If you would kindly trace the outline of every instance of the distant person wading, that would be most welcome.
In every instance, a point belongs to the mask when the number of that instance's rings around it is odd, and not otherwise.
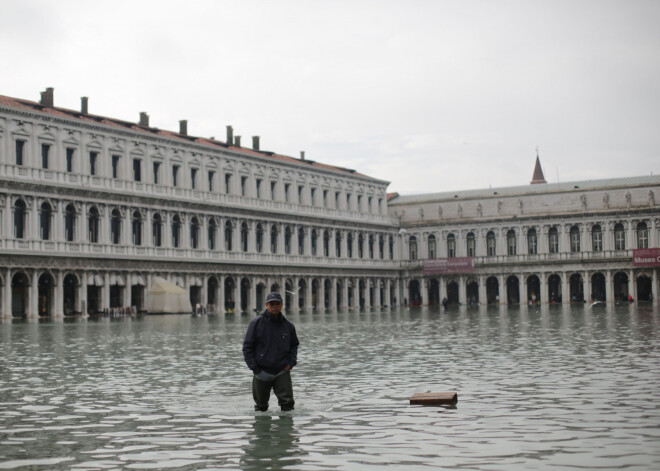
[[[281,314],[283,303],[281,295],[276,292],[271,292],[266,299],[266,310],[250,322],[245,337],[243,345],[243,354],[246,363],[253,373],[252,389],[256,411],[267,411],[271,389],[275,392],[282,411],[289,411],[294,409],[293,391],[290,371],[297,363],[297,352],[299,343],[294,325]]]

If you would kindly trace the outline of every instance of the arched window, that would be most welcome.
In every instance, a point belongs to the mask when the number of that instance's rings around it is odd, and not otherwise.
[[[88,214],[88,238],[90,243],[99,243],[99,231],[100,221],[99,212],[96,207],[91,207]]]
[[[417,241],[415,236],[411,236],[409,240],[409,250],[410,260],[415,260],[418,258],[417,247]]]
[[[384,255],[385,239],[383,235],[379,235],[379,257],[381,260],[384,259]]]
[[[592,228],[592,250],[595,252],[599,252],[603,250],[602,243],[602,231],[600,225],[594,225]]]
[[[637,236],[637,248],[648,248],[648,231],[646,223],[640,222],[637,226],[636,230]]]
[[[466,239],[466,246],[467,252],[466,252],[468,257],[474,257],[476,254],[476,244],[475,233],[471,232],[467,234]]]
[[[208,222],[207,234],[208,236],[208,250],[216,250],[216,239],[217,229],[216,222],[214,218],[210,218]]]
[[[304,255],[305,231],[301,226],[298,230],[298,254],[300,255]]]
[[[328,257],[329,255],[330,235],[330,232],[326,229],[323,234],[323,253],[325,257]]]
[[[119,209],[114,209],[111,213],[110,228],[111,232],[110,236],[112,244],[119,244],[121,239],[121,215]]]
[[[394,259],[394,240],[393,236],[390,235],[389,238],[389,259],[392,260]]]
[[[75,235],[76,215],[75,208],[73,204],[68,204],[65,209],[65,240],[68,242],[73,242],[75,239]]]
[[[262,253],[263,249],[263,241],[264,231],[262,226],[259,222],[256,227],[256,252],[258,253]]]
[[[132,215],[132,234],[133,244],[138,246],[142,245],[142,219],[141,215],[139,211],[134,211]]]
[[[340,257],[342,256],[341,249],[341,235],[340,231],[336,231],[335,236],[336,257]]]
[[[514,229],[510,229],[507,233],[507,251],[508,255],[516,255],[517,251],[516,236]]]
[[[284,244],[285,254],[290,254],[291,252],[291,245],[292,231],[291,229],[288,225],[285,229],[285,233]]]
[[[270,237],[271,253],[277,253],[277,238],[278,234],[277,227],[274,223],[271,227],[270,233]]]
[[[427,240],[428,248],[428,258],[429,258],[433,259],[437,257],[436,248],[436,238],[434,234],[430,234],[428,237],[428,242]]]
[[[19,199],[15,202],[14,209],[14,237],[17,239],[24,239],[26,236],[26,226],[27,216],[26,205],[24,201]]]
[[[620,223],[615,225],[614,230],[614,234],[615,250],[619,251],[620,250],[626,250],[625,231],[623,224]]]
[[[152,238],[153,246],[158,247],[162,247],[162,218],[159,213],[155,213],[152,218]]]
[[[353,254],[353,235],[350,231],[347,234],[347,256],[348,258],[352,258]]]
[[[374,235],[372,234],[371,233],[368,237],[368,249],[369,257],[370,259],[374,259]]]
[[[487,255],[490,256],[495,256],[496,254],[496,239],[495,234],[493,231],[489,231],[487,234],[486,240],[487,244]]]
[[[51,236],[51,227],[52,209],[49,203],[45,202],[40,206],[40,236],[41,240],[50,240]]]
[[[317,252],[317,244],[318,234],[316,230],[314,229],[311,234],[311,251],[313,256],[315,256]]]
[[[249,247],[248,248],[249,242],[248,243],[249,236],[249,231],[248,224],[244,221],[241,225],[241,249],[243,252],[247,252]]]
[[[226,221],[225,226],[225,250],[228,251],[232,251],[233,228],[231,221]]]
[[[190,247],[193,249],[199,249],[199,238],[200,226],[199,221],[196,217],[192,217],[190,224]]]
[[[358,252],[358,256],[361,260],[364,256],[364,249],[363,251],[364,245],[364,237],[362,233],[361,233],[359,234],[358,235],[358,248],[357,246]]]
[[[572,226],[569,233],[570,237],[570,249],[572,253],[577,253],[581,251],[580,236],[580,230],[578,226]]]
[[[448,258],[452,258],[456,257],[456,242],[455,235],[452,233],[447,236],[447,256]]]
[[[528,230],[527,234],[528,250],[528,254],[532,255],[536,255],[538,253],[537,234],[536,230],[533,228]]]
[[[559,253],[559,238],[558,231],[556,227],[549,228],[548,237],[548,245],[550,254],[555,254]]]
[[[172,247],[176,248],[180,248],[180,236],[181,222],[179,216],[175,215],[172,219],[171,229],[172,239]]]

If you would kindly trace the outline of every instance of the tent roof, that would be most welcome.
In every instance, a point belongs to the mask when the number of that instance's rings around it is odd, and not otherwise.
[[[186,290],[180,287],[175,284],[168,281],[161,277],[154,277],[152,283],[152,287],[148,294],[187,294]]]

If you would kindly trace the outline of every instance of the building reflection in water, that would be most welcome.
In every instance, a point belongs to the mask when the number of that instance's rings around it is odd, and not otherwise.
[[[278,416],[264,415],[256,415],[254,419],[252,433],[241,460],[241,469],[245,470],[268,469],[274,470],[285,469],[294,469],[304,463],[301,457],[307,454],[299,448],[299,435],[294,426],[294,418],[289,415]]]

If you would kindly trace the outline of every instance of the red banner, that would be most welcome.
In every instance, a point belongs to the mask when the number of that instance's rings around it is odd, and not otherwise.
[[[633,267],[655,267],[660,266],[660,248],[649,248],[647,249],[633,249]]]
[[[427,259],[423,261],[423,275],[447,274],[474,273],[474,268],[473,257],[460,257],[457,258]]]

